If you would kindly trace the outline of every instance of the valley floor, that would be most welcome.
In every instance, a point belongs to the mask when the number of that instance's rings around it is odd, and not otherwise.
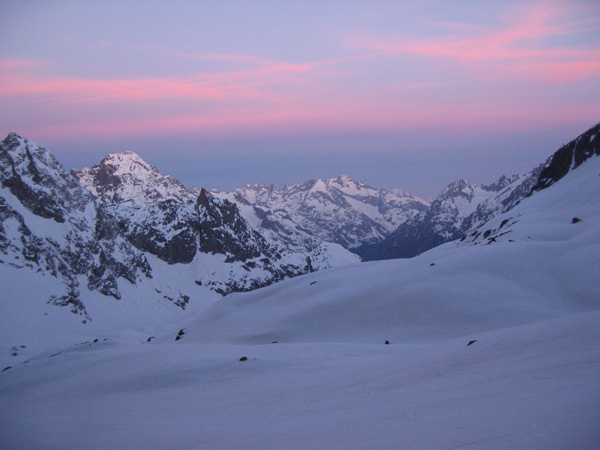
[[[172,335],[159,336],[150,342],[112,337],[66,347],[57,352],[33,355],[0,374],[0,448],[261,448],[331,449],[336,448],[593,448],[600,442],[600,385],[597,378],[600,371],[600,312],[591,312],[429,344],[279,343],[257,345],[207,344],[174,340]]]

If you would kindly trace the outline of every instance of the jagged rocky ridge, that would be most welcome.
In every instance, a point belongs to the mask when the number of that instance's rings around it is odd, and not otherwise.
[[[92,167],[79,170],[71,170],[71,174],[103,205],[116,204],[126,204],[134,206],[150,206],[169,200],[173,200],[180,203],[197,198],[197,194],[189,191],[178,181],[168,175],[162,174],[153,166],[142,159],[134,152],[127,151],[122,153],[110,154],[99,163]]]
[[[279,280],[344,262],[357,261],[355,256],[340,255],[336,262],[322,253],[336,253],[323,245],[309,254],[286,253],[263,238],[241,218],[236,206],[225,200],[214,198],[203,189],[196,197],[171,177],[164,176],[133,154],[113,155],[97,167],[69,174],[47,150],[24,138],[12,133],[0,145],[1,184],[0,199],[0,264],[44,274],[61,280],[61,289],[48,293],[47,303],[68,307],[85,322],[91,319],[84,302],[86,292],[95,292],[117,300],[121,300],[123,283],[134,285],[163,275],[152,268],[157,264],[189,264],[200,255],[212,256],[197,273],[193,290],[183,291],[166,280],[153,280],[157,297],[185,309],[189,301],[207,289],[224,295],[230,292],[251,290]],[[80,185],[82,180],[96,179],[92,193]],[[117,164],[111,164],[119,158],[123,159]]]
[[[458,239],[497,215],[510,209],[528,194],[536,183],[543,166],[542,164],[526,175],[503,176],[496,182],[490,185],[473,185],[465,180],[459,180],[448,185],[431,204],[427,210],[414,216],[401,225],[382,242],[361,247],[356,251],[364,261],[412,257],[446,242]]]
[[[328,180],[314,179],[302,184],[287,185],[279,187],[272,185],[247,185],[243,188],[228,192],[210,191],[213,195],[236,203],[244,217],[258,230],[272,241],[279,243],[287,248],[305,251],[324,241],[337,243],[348,249],[353,249],[362,245],[381,241],[401,224],[427,208],[428,203],[424,200],[400,190],[389,191],[370,187],[347,176],[343,175]]]
[[[0,262],[14,267],[27,268],[61,279],[64,287],[63,291],[49,293],[48,302],[56,305],[67,306],[75,313],[80,314],[84,321],[90,319],[80,295],[82,289],[94,290],[118,300],[121,296],[118,288],[119,278],[134,284],[139,277],[151,277],[151,269],[144,255],[119,235],[117,224],[107,215],[96,208],[92,196],[73,179],[49,152],[26,139],[12,133],[0,144],[1,191],[0,200]],[[86,279],[86,286],[81,286],[81,278]]]
[[[62,288],[47,292],[48,303],[67,307],[85,322],[90,319],[84,300],[87,290],[117,300],[122,298],[123,286],[137,286],[145,280],[153,280],[157,297],[183,309],[206,289],[222,294],[255,289],[286,277],[354,261],[340,246],[322,241],[326,236],[350,246],[365,241],[383,239],[386,224],[400,223],[399,228],[380,244],[354,249],[369,259],[411,256],[439,244],[463,236],[464,240],[491,239],[511,224],[499,224],[498,230],[481,228],[482,224],[513,206],[530,193],[547,187],[593,155],[599,155],[598,124],[555,153],[546,163],[524,176],[503,177],[491,186],[471,185],[463,179],[449,185],[431,205],[400,191],[378,191],[343,176],[330,180],[280,187],[256,185],[225,194],[198,189],[186,190],[179,182],[162,174],[133,153],[110,155],[97,167],[67,173],[46,149],[12,133],[0,144],[0,263],[59,279]],[[182,289],[162,282],[160,264],[176,265],[202,266],[194,276],[193,288]],[[363,250],[380,249],[374,257]],[[342,223],[337,229],[333,225],[338,218]],[[352,229],[349,225],[354,217],[357,222]],[[211,258],[199,261],[201,254]]]
[[[134,246],[157,256],[170,264],[190,263],[196,252],[226,255],[226,262],[245,262],[250,259],[281,259],[295,253],[304,253],[303,258],[296,254],[293,258],[311,261],[309,265],[316,269],[337,265],[340,259],[346,262],[359,260],[354,255],[318,241],[309,247],[293,248],[282,246],[279,240],[265,239],[260,228],[253,227],[248,223],[237,204],[203,189],[194,187],[188,190],[172,177],[164,175],[133,152],[111,154],[94,167],[71,171],[72,175],[95,197],[97,202],[116,220],[129,240]],[[317,265],[312,264],[312,255],[318,259]],[[332,253],[327,263],[327,252]]]

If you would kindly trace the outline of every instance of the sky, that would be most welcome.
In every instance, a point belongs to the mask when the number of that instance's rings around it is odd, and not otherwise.
[[[289,184],[344,174],[378,188],[400,188],[422,197],[433,198],[449,183],[463,177],[475,183],[491,183],[504,174],[524,173],[541,163],[563,144],[600,121],[600,2],[594,1],[216,1],[25,1],[0,1],[0,135],[14,131],[49,149],[67,169],[95,165],[107,154],[129,150],[185,184],[227,190],[255,183]]]

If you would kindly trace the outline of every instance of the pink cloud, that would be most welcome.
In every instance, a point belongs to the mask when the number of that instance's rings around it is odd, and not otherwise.
[[[567,83],[598,75],[597,67],[600,55],[597,45],[582,45],[575,47],[544,46],[540,43],[542,38],[600,30],[600,26],[593,26],[600,20],[598,16],[582,20],[565,20],[566,13],[562,4],[554,2],[520,5],[508,12],[503,25],[488,27],[458,24],[439,24],[441,28],[450,28],[454,32],[449,35],[418,40],[405,37],[385,39],[362,35],[350,39],[348,44],[357,49],[368,49],[378,56],[397,57],[413,56],[435,60],[440,64],[447,64],[453,61],[479,73],[495,73],[501,76],[509,76],[535,82],[541,81],[549,83]],[[579,69],[578,73],[572,76],[565,76],[568,70]]]

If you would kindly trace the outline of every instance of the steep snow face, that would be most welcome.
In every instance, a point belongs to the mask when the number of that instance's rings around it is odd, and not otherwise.
[[[78,179],[79,183],[91,192],[98,201],[103,204],[125,204],[133,206],[151,206],[167,200],[182,202],[195,199],[194,193],[190,192],[178,181],[168,175],[162,174],[153,166],[147,163],[134,152],[124,152],[109,155],[98,164],[92,167],[79,170],[72,170],[71,174]]]
[[[364,243],[379,241],[409,218],[426,209],[428,203],[424,200],[399,190],[391,191],[376,189],[343,175],[336,178],[327,180],[316,179],[305,183],[278,187],[271,185],[248,185],[241,189],[225,193],[211,191],[214,196],[228,199],[238,205],[242,214],[253,226],[271,239],[290,249],[310,249],[324,241],[335,242],[347,248],[354,248]]]

